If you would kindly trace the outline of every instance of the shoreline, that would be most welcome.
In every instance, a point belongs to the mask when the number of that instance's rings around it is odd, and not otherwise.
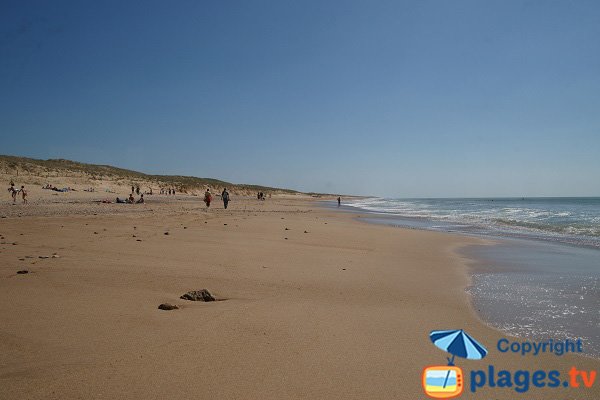
[[[326,399],[397,398],[422,398],[421,371],[428,365],[445,365],[447,354],[430,343],[428,332],[438,329],[464,329],[487,346],[490,353],[483,361],[458,360],[465,373],[491,365],[508,370],[554,368],[566,373],[572,365],[585,369],[597,368],[597,362],[572,355],[527,357],[495,351],[495,343],[505,335],[485,325],[476,315],[464,289],[469,277],[465,257],[455,252],[458,247],[478,241],[456,235],[363,224],[348,215],[320,208],[313,199],[290,198],[261,202],[245,198],[233,198],[229,209],[216,208],[204,212],[199,200],[189,199],[152,207],[152,213],[113,214],[8,218],[2,233],[6,237],[0,269],[0,301],[8,306],[0,309],[0,317],[5,323],[0,329],[0,398],[170,398],[187,395],[253,399],[312,398]],[[462,397],[514,399],[515,389],[482,387],[473,395],[466,390]],[[182,293],[207,287],[221,302],[197,304],[178,299]],[[585,399],[600,392],[597,386],[584,390],[553,389],[554,396]],[[549,398],[545,390],[530,390],[527,399]],[[160,311],[156,306],[166,302],[180,305],[180,310]],[[15,275],[16,268],[27,264],[31,274]],[[60,258],[38,259],[56,252]]]
[[[562,293],[546,275],[551,272],[565,284],[565,274],[572,275],[584,269],[582,273],[593,274],[590,279],[588,274],[577,278],[567,277],[572,290],[575,291],[589,288],[591,279],[595,289],[600,283],[597,271],[591,271],[598,248],[559,242],[553,242],[532,238],[495,237],[488,234],[480,234],[449,230],[430,229],[426,223],[419,225],[411,221],[410,227],[397,223],[403,219],[397,216],[365,211],[351,207],[345,207],[339,211],[354,214],[357,221],[364,223],[388,225],[400,229],[410,229],[427,231],[478,239],[478,243],[467,244],[456,249],[456,253],[465,257],[464,262],[468,272],[470,283],[464,288],[470,299],[474,316],[491,328],[511,337],[522,339],[541,340],[548,337],[556,339],[581,338],[589,352],[580,355],[596,360],[600,360],[600,337],[596,326],[583,320],[588,315],[593,319],[593,312],[599,308],[600,304],[595,293],[587,293],[588,300],[584,303],[570,298],[570,304],[562,304],[559,310],[550,310],[540,304],[566,299],[557,299]],[[565,265],[579,264],[578,269],[566,271],[556,260],[564,252],[570,257],[562,256]],[[547,295],[548,290],[539,286],[542,282],[552,284],[556,293],[554,300]],[[514,295],[505,295],[503,287],[511,287]],[[527,287],[523,282],[524,273],[529,273],[528,278],[530,282]],[[536,297],[532,293],[533,288],[545,295]],[[538,321],[531,325],[532,315],[536,315]],[[557,325],[557,320],[566,319],[563,325]],[[575,320],[568,318],[573,315],[580,318]],[[337,208],[329,204],[324,207]],[[503,253],[509,253],[512,257],[507,257]],[[520,301],[515,298],[515,294],[520,297]],[[505,309],[516,310],[509,313]],[[574,335],[573,329],[580,331]],[[502,306],[497,305],[502,300]]]

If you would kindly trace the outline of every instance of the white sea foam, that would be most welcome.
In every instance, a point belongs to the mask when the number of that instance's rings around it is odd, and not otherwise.
[[[460,230],[461,224],[470,231],[477,229],[484,233],[506,236],[533,236],[537,238],[596,247],[600,248],[600,198],[537,198],[527,199],[521,198],[479,199],[397,199],[369,198],[345,203],[347,206],[370,212],[389,215],[398,218],[415,219],[432,222],[431,227],[435,229],[443,229],[438,223],[444,222],[455,225],[453,229]]]

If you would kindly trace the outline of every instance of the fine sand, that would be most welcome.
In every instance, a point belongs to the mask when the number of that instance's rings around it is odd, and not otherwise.
[[[564,376],[571,367],[599,370],[599,361],[579,356],[546,354],[538,357],[500,354],[495,347],[502,334],[485,326],[474,314],[464,288],[469,284],[467,261],[456,255],[455,249],[478,239],[439,233],[372,225],[357,221],[354,215],[322,208],[311,199],[299,196],[279,197],[262,201],[234,196],[227,211],[217,197],[207,212],[199,197],[147,196],[147,205],[93,204],[105,194],[55,194],[32,190],[29,205],[11,205],[7,193],[0,210],[0,234],[0,399],[171,399],[182,398],[243,399],[424,399],[420,376],[425,365],[445,365],[447,354],[434,346],[427,335],[431,330],[463,328],[491,351],[483,361],[455,360],[466,373],[472,369],[545,370],[558,369]],[[467,387],[461,398],[510,399],[600,399],[600,377],[592,389],[532,389],[523,395],[509,389],[482,389],[473,395]],[[179,299],[184,292],[206,288],[222,301],[203,303]],[[164,311],[157,308],[162,303],[178,304],[179,310]]]

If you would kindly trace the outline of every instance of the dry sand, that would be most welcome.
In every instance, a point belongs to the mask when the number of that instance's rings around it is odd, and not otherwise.
[[[0,209],[0,261],[0,399],[165,399],[184,398],[245,399],[424,399],[420,376],[425,365],[444,365],[447,354],[436,348],[427,337],[430,330],[463,328],[487,346],[491,354],[483,361],[456,360],[465,372],[493,365],[498,369],[557,369],[564,373],[573,365],[581,369],[599,369],[599,361],[577,356],[524,357],[498,354],[494,346],[502,334],[485,326],[474,314],[464,288],[469,284],[467,261],[456,255],[456,248],[478,240],[447,234],[371,225],[356,220],[355,216],[319,207],[313,200],[293,196],[262,201],[234,196],[228,211],[216,200],[208,213],[198,197],[149,196],[146,205],[98,205],[91,202],[108,196],[102,193],[70,193],[57,195],[34,188],[28,206],[10,205],[7,194]],[[591,389],[533,389],[522,395],[511,389],[483,389],[472,395],[467,388],[461,398],[512,399],[600,399],[600,381]],[[207,288],[223,301],[209,303],[191,302],[178,298],[186,291]],[[157,305],[168,302],[180,306],[179,310],[161,311]],[[24,268],[31,273],[17,275]]]

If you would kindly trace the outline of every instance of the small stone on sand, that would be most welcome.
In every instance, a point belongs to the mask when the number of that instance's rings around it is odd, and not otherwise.
[[[169,235],[169,232],[164,232],[164,235]]]
[[[184,294],[179,298],[192,301],[202,301],[207,302],[216,301],[216,298],[206,289],[200,289],[202,290],[194,291],[190,291]]]
[[[16,274],[26,274],[30,272],[27,270],[20,270],[16,272],[18,273]]]
[[[158,309],[165,310],[175,310],[180,308],[176,305],[174,305],[167,303],[163,303],[158,306]]]

